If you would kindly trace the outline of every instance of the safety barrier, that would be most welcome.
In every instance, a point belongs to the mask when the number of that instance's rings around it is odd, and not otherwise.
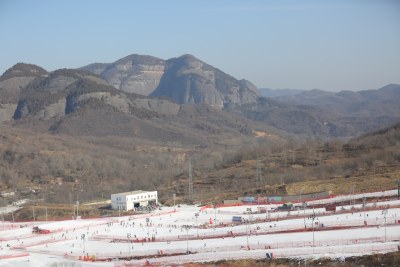
[[[385,218],[370,218],[366,220],[362,219],[358,220],[342,220],[325,222],[321,224],[315,224],[314,228],[310,225],[312,221],[307,221],[307,228],[304,228],[304,224],[298,225],[287,225],[274,227],[262,226],[258,226],[257,224],[249,225],[242,225],[242,227],[227,231],[222,228],[216,228],[216,230],[212,232],[199,234],[199,236],[193,234],[187,235],[183,234],[174,236],[160,237],[149,238],[145,237],[129,238],[125,236],[107,235],[93,235],[89,237],[89,240],[94,241],[112,242],[121,243],[135,243],[158,242],[168,242],[190,240],[217,239],[244,236],[250,233],[252,235],[264,235],[286,233],[290,233],[310,231],[317,231],[340,230],[359,228],[383,227],[385,224]],[[397,222],[396,218],[386,218],[386,226],[396,225]],[[247,231],[244,226],[248,227]]]
[[[318,247],[297,248],[279,249],[267,249],[253,250],[242,252],[238,252],[241,250],[233,251],[216,251],[204,253],[198,253],[186,255],[171,256],[165,257],[151,258],[150,262],[152,266],[163,265],[182,265],[188,262],[209,262],[223,260],[257,259],[263,259],[267,258],[267,255],[276,258],[304,256],[310,255],[311,256],[331,254],[362,253],[363,254],[381,252],[387,252],[396,251],[398,248],[398,243],[391,242],[393,243],[369,244],[354,246],[350,245],[346,246]],[[114,267],[141,266],[146,265],[147,259],[143,259],[139,260],[134,260],[127,262],[115,262]]]
[[[79,260],[79,256],[84,261],[92,260],[101,261],[106,261],[114,259],[157,257],[171,256],[185,254],[187,249],[181,248],[174,249],[171,244],[171,248],[163,249],[153,249],[142,251],[134,250],[127,252],[128,251],[123,251],[111,253],[89,253],[85,259],[83,255],[73,254],[68,255],[64,253],[48,250],[44,250],[40,248],[33,248],[28,244],[26,252],[39,253],[53,255],[62,255],[70,259]],[[207,246],[194,247],[189,248],[190,252],[199,254],[203,253],[220,252],[231,252],[243,250],[246,251],[263,250],[274,251],[291,248],[294,249],[312,247],[312,241],[284,242],[262,242],[254,243],[255,235],[252,235],[248,237],[254,240],[250,241],[248,246],[244,244],[242,245],[237,244],[228,246],[224,245],[220,246],[215,246],[211,245]],[[314,241],[314,248],[325,247],[344,246],[370,244],[377,245],[384,241],[389,242],[400,240],[400,235],[389,235],[386,238],[382,237],[342,239],[319,241]],[[281,254],[273,252],[276,255],[285,256],[281,250]],[[324,251],[331,253],[334,249]],[[303,251],[298,255],[303,255],[304,251]],[[187,240],[185,239],[180,239],[179,241]]]
[[[48,249],[44,249],[38,248],[29,247],[24,249],[24,251],[28,253],[32,253],[48,255],[55,256],[65,257],[68,255],[65,252],[49,250]],[[71,257],[70,259],[76,259],[75,257]]]
[[[327,254],[325,253],[333,254],[360,253],[364,254],[368,253],[381,252],[398,251],[398,243],[393,242],[391,243],[385,243],[363,244],[355,246],[351,245],[347,245],[327,247],[320,247],[294,248],[289,250],[285,249],[281,250],[280,249],[274,250],[274,255],[279,258],[282,257],[289,257],[307,255]]]
[[[171,211],[162,212],[154,213],[148,213],[144,214],[134,215],[129,216],[129,219],[133,220],[136,219],[150,218],[153,217],[165,215],[172,214],[178,212],[175,210]]]
[[[37,246],[50,244],[53,243],[61,242],[69,240],[73,240],[70,238],[62,238],[58,239],[48,239],[35,242],[21,244],[19,245],[13,246],[12,249],[25,249],[25,248]]]
[[[32,238],[36,236],[37,236],[37,235],[30,233],[28,234],[27,234],[16,236],[4,238],[0,239],[0,241],[9,241],[23,239],[27,239]]]
[[[29,253],[16,253],[12,254],[0,255],[0,260],[7,259],[22,257],[30,256],[29,255]]]
[[[200,211],[204,211],[205,210],[214,207],[210,204],[208,205],[202,206],[200,209]]]
[[[278,257],[285,257],[311,255],[320,253],[324,254],[329,253],[365,253],[370,251],[375,252],[397,251],[397,245],[392,245],[383,247],[375,243],[371,244],[366,240],[342,240],[344,241],[329,242],[324,244],[323,242],[315,242],[315,247],[311,247],[311,243],[304,242],[303,244],[286,242],[286,244],[281,243],[271,244],[256,244],[250,243],[248,247],[244,245],[242,246],[237,245],[216,247],[194,248],[189,247],[190,254],[203,255],[202,261],[208,261],[210,257],[209,256],[215,253],[225,253],[229,255],[235,255],[245,253],[249,253],[262,251],[261,255],[265,258],[265,252],[272,252]],[[92,261],[130,260],[135,259],[156,258],[165,259],[168,263],[170,257],[174,257],[186,254],[186,249],[183,248],[179,249],[171,249],[155,250],[109,253],[89,253],[89,256],[80,256],[80,260],[85,261],[91,260]],[[37,253],[42,253],[52,255],[57,255],[60,253],[46,252],[42,250],[40,251],[31,251]],[[64,257],[71,259],[79,260],[79,256],[67,255],[65,253]],[[220,260],[225,258],[219,256],[215,259]],[[364,246],[356,249],[351,246],[360,246]],[[388,242],[392,240],[392,238],[387,238]],[[353,249],[345,249],[345,246]],[[243,258],[255,258],[251,256]],[[135,267],[138,263],[132,263]],[[244,252],[236,253],[239,251],[243,251]],[[296,250],[295,254],[292,250]],[[317,246],[324,246],[322,248]],[[180,256],[185,258],[186,256]],[[365,245],[370,245],[366,247]]]
[[[17,228],[21,228],[30,227],[38,225],[38,222],[34,222],[20,223],[15,223],[6,221],[4,222],[0,222],[0,231],[13,229]]]

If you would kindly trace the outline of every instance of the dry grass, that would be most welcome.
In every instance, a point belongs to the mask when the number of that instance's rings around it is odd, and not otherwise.
[[[340,259],[323,258],[312,260],[314,259],[303,260],[305,259],[294,259],[252,260],[222,261],[200,264],[187,264],[184,266],[193,267],[209,266],[214,267],[218,266],[221,267],[247,267],[245,266],[259,267],[263,266],[268,267],[296,267],[300,266],[319,267],[358,267],[362,266],[366,267],[387,266],[400,266],[400,252],[392,252],[394,253],[377,254],[354,257],[349,257],[344,260]]]
[[[289,184],[286,187],[288,195],[296,195],[300,192],[307,193],[323,191],[331,191],[334,195],[341,194],[349,194],[354,184],[355,191],[353,192],[358,193],[367,192],[382,191],[397,188],[397,181],[400,176],[400,171],[396,171],[396,172],[388,174],[376,176],[371,175],[369,176],[354,177],[344,178],[334,178],[326,180],[312,181],[308,181]]]

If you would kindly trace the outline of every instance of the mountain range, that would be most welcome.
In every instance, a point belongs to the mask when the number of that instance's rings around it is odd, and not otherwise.
[[[233,104],[255,103],[259,93],[257,89],[253,84],[245,80],[238,80],[227,74],[199,60],[191,55],[184,55],[177,58],[173,58],[165,61],[151,56],[130,55],[113,63],[107,64],[96,63],[80,68],[91,72],[97,74],[111,85],[125,92],[134,93],[149,96],[167,96],[179,104],[195,104],[202,103],[222,108],[226,105]]]
[[[379,182],[370,182],[378,187],[386,181],[388,188],[398,173],[393,171],[394,166],[398,166],[398,133],[400,117],[400,85],[390,84],[379,89],[354,92],[337,92],[289,90],[265,97],[263,89],[259,90],[248,81],[237,79],[190,55],[164,60],[148,56],[132,55],[111,63],[96,63],[77,69],[60,69],[51,72],[33,64],[17,63],[0,76],[0,191],[16,190],[21,198],[25,197],[26,189],[30,188],[52,203],[74,203],[75,198],[84,187],[85,193],[78,196],[83,200],[92,200],[106,194],[138,189],[159,190],[165,199],[175,194],[182,199],[187,193],[187,163],[193,159],[196,192],[199,197],[225,196],[288,193],[299,192],[304,184],[292,188],[285,185],[298,181],[323,178],[333,187],[321,188],[311,183],[308,190],[339,190],[348,175],[370,179],[365,173],[382,173]],[[256,188],[253,180],[258,163],[264,168],[266,187]],[[379,132],[379,137],[362,135],[394,124],[398,125]],[[345,142],[355,136],[362,136],[354,142]],[[330,143],[325,141],[333,137],[341,139]]]
[[[232,127],[237,130],[251,124],[278,130],[284,133],[308,136],[350,137],[391,125],[400,120],[400,85],[391,84],[378,89],[355,92],[345,91],[334,93],[317,90],[306,91],[289,89],[281,92],[265,89],[258,90],[250,81],[237,79],[191,55],[184,55],[166,60],[150,56],[131,55],[110,63],[95,63],[76,69],[62,69],[50,72],[36,65],[19,63],[7,70],[0,78],[0,121],[22,126],[35,127],[45,132],[102,135],[130,135],[134,133],[147,137],[154,135],[149,133],[155,130],[162,136],[180,136],[178,130],[162,123],[167,120],[180,125],[178,129],[186,129],[188,121],[182,124],[182,114],[186,112],[208,112],[207,119],[211,119],[210,113],[225,118],[215,120],[220,123],[209,128],[222,127],[225,122],[231,127],[239,116],[243,122]],[[200,105],[200,108],[187,108],[186,105]]]
[[[307,130],[309,131],[309,135],[323,135],[339,137],[354,136],[364,132],[369,132],[383,127],[392,125],[399,121],[400,107],[398,104],[400,99],[400,85],[394,84],[390,84],[378,89],[366,90],[354,92],[350,91],[330,92],[315,89],[310,91],[291,89],[286,89],[281,92],[269,89],[261,89],[261,93],[270,95],[270,97],[263,100],[267,102],[267,108],[263,108],[266,104],[262,104],[255,110],[248,112],[247,117],[267,122],[270,125],[300,134]],[[304,125],[302,129],[298,124]],[[281,125],[289,122],[289,125]],[[310,125],[307,129],[306,125]]]
[[[263,88],[259,88],[259,90],[261,94],[261,96],[272,98],[288,96],[292,96],[300,94],[303,92],[307,91],[306,90],[296,89],[277,89]]]

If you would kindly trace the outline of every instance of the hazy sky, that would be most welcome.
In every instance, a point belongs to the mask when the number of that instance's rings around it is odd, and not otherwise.
[[[278,88],[322,89],[334,91],[378,88],[390,83],[400,83],[400,0],[347,0],[321,1],[213,0],[192,1],[178,0],[109,1],[93,0],[25,0],[0,0],[0,74],[17,62],[37,64],[50,71],[59,68],[74,68],[96,62],[112,62],[130,54],[145,54],[167,59],[189,53],[239,79],[246,78],[259,87]]]

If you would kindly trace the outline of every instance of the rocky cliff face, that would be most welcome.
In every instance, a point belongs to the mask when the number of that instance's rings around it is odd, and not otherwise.
[[[159,96],[166,96],[172,99],[179,104],[194,103],[199,103],[211,105],[220,108],[220,109],[227,105],[241,105],[247,103],[256,103],[259,94],[257,88],[252,84],[244,79],[240,81],[209,65],[199,60],[191,55],[185,55],[165,61],[161,59],[149,56],[131,55],[109,64],[97,63],[80,68],[99,75],[111,85],[122,91],[144,95]]]
[[[107,64],[96,63],[80,68],[97,74],[113,86],[125,92],[140,94],[147,96],[157,87],[164,72],[164,68],[165,64],[164,60],[150,56],[134,55],[130,55],[113,63]]]
[[[258,98],[258,92],[256,87],[249,82],[244,80],[240,81],[209,65],[199,60],[191,55],[184,55],[180,57],[167,60],[166,65],[165,72],[158,87],[150,96],[165,96],[169,97],[179,104],[194,103],[202,103],[217,107],[221,109],[225,106],[230,104],[239,105],[250,103],[256,103]]]
[[[0,81],[0,103],[5,104],[13,103],[17,103],[19,99],[21,89],[24,88],[35,79],[35,77],[31,77],[27,76],[28,77],[13,77]]]
[[[179,110],[179,105],[167,100],[154,98],[154,99],[123,92],[111,86],[104,80],[97,75],[83,70],[62,69],[49,73],[40,71],[41,68],[25,64],[19,64],[7,71],[0,78],[0,122],[28,118],[39,120],[60,119],[76,112],[88,105],[96,110],[104,109],[108,109],[114,112],[130,115],[146,117],[168,115],[176,115]],[[122,63],[128,59],[124,59]]]
[[[27,86],[33,81],[40,78],[46,77],[48,75],[47,71],[40,67],[32,64],[18,63],[5,72],[0,78],[0,122],[13,120],[12,119],[21,95],[21,90]]]
[[[14,113],[17,107],[17,104],[9,103],[7,104],[0,104],[0,122],[9,121],[13,118]]]
[[[20,93],[21,89],[24,88],[35,79],[45,77],[48,75],[47,71],[40,67],[32,64],[17,63],[6,71],[0,77],[0,103],[5,104],[15,104],[19,101]]]

